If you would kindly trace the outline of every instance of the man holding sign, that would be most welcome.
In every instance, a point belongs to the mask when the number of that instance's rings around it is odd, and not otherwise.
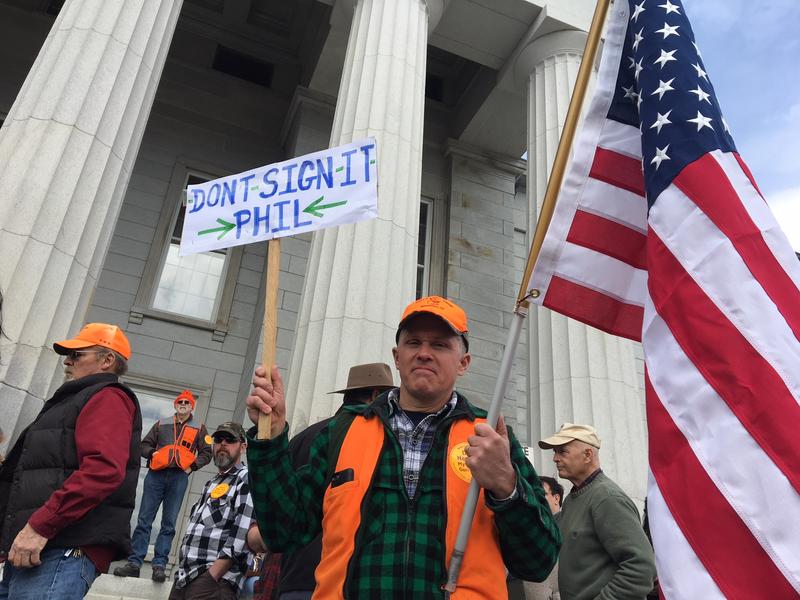
[[[248,413],[255,424],[261,412],[272,415],[271,440],[256,440],[254,429],[248,436],[248,455],[253,499],[262,535],[271,551],[290,551],[305,544],[322,531],[323,556],[317,571],[315,598],[440,598],[469,484],[474,476],[482,490],[458,587],[461,598],[506,598],[506,569],[521,579],[543,580],[555,564],[561,539],[538,478],[516,439],[501,419],[495,431],[483,422],[486,415],[454,390],[456,379],[467,371],[469,364],[467,316],[460,307],[440,297],[428,297],[409,304],[397,329],[393,353],[402,383],[368,405],[347,407],[314,439],[307,464],[294,471],[289,454],[283,382],[275,366],[268,380],[264,369],[257,369],[252,395],[248,399]]]

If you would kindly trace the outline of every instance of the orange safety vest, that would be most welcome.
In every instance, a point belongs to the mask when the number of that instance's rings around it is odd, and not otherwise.
[[[317,582],[313,596],[314,600],[344,599],[343,590],[348,565],[355,551],[356,534],[360,526],[362,502],[370,485],[383,447],[385,432],[383,424],[379,418],[367,419],[360,415],[355,417],[345,437],[338,456],[335,473],[352,468],[354,479],[333,488],[329,485],[323,498],[322,541],[322,558],[314,574]],[[507,600],[506,571],[500,549],[498,532],[494,522],[494,513],[484,505],[484,490],[481,490],[456,590],[451,596],[451,600]],[[462,418],[452,423],[449,436],[445,485],[447,502],[445,541],[446,545],[446,569],[452,555],[471,477],[469,470],[464,461],[467,438],[474,434],[474,425],[486,419],[478,419],[474,422]]]
[[[192,417],[183,423],[179,433],[177,420],[174,416],[162,419],[158,422],[159,430],[158,440],[161,445],[151,456],[149,466],[154,471],[162,470],[174,464],[184,470],[192,465],[196,459],[196,454],[194,450],[194,445],[200,429]]]

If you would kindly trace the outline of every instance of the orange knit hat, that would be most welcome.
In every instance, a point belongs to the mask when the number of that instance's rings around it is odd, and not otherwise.
[[[176,402],[179,400],[184,399],[189,401],[194,411],[196,404],[196,400],[193,394],[188,390],[183,390],[176,398],[174,402]]]

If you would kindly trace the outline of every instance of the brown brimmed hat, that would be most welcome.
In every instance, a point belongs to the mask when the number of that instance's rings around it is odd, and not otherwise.
[[[353,366],[349,371],[346,387],[342,389],[329,392],[330,394],[339,393],[344,393],[355,390],[376,388],[384,390],[395,387],[389,365],[382,363],[371,363]]]

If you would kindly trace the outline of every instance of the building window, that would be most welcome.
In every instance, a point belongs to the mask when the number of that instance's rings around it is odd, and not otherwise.
[[[431,252],[432,219],[433,215],[432,202],[423,198],[420,204],[418,239],[417,267],[416,280],[416,297],[419,298],[429,295],[429,276]]]
[[[200,183],[225,175],[209,169],[195,169],[180,161],[175,166],[163,206],[153,243],[150,248],[140,287],[129,318],[130,323],[141,324],[145,316],[214,331],[214,341],[223,341],[226,334],[236,280],[243,252],[242,246],[183,257],[178,256],[185,212],[184,199],[186,186]]]
[[[226,260],[226,249],[180,257],[179,251],[186,206],[181,202],[163,263],[158,276],[152,303],[152,308],[208,321],[214,319],[219,300]],[[184,187],[201,183],[209,179],[189,174]]]

